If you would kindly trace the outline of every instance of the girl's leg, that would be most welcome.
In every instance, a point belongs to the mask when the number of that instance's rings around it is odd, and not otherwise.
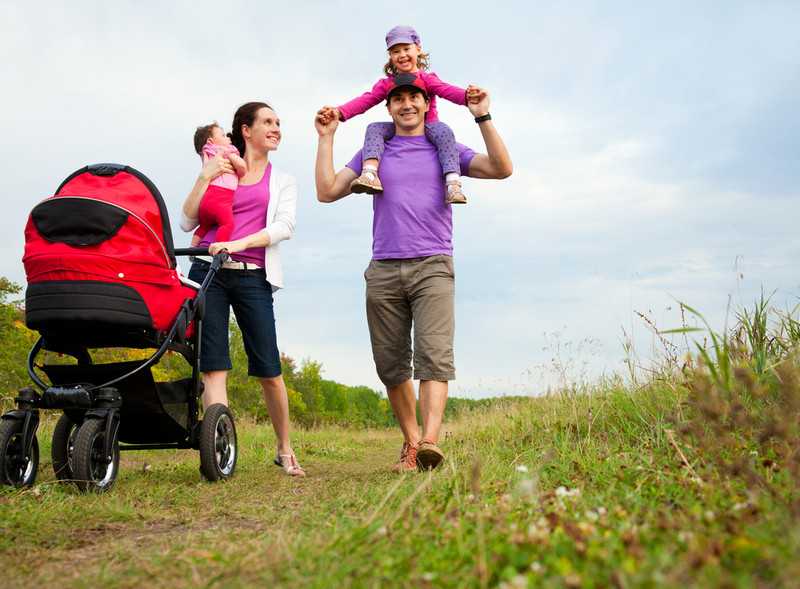
[[[441,122],[425,124],[425,135],[437,148],[439,159],[447,184],[446,201],[452,204],[466,204],[466,198],[461,190],[459,153],[457,149],[453,131],[449,126]]]
[[[352,182],[350,188],[352,192],[374,194],[383,190],[378,175],[378,167],[385,148],[385,141],[394,136],[394,124],[386,122],[369,123],[366,130],[362,156],[363,165],[361,175]]]
[[[362,156],[363,164],[377,167],[385,149],[385,142],[392,138],[395,132],[394,124],[389,122],[374,122],[367,126]]]

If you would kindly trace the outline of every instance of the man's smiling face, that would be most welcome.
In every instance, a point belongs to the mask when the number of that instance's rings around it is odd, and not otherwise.
[[[418,130],[421,126],[424,133],[424,126],[425,116],[429,107],[428,101],[422,91],[414,88],[401,88],[394,91],[389,98],[387,106],[389,113],[398,129],[408,132]]]

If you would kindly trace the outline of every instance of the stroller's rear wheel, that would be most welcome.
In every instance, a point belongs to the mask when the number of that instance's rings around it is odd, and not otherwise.
[[[229,478],[233,475],[238,457],[236,432],[233,417],[228,408],[221,404],[214,404],[207,408],[204,414],[201,426],[199,448],[200,446],[201,472],[207,480],[212,481]]]
[[[39,450],[37,436],[33,437],[30,454],[26,460],[25,455],[23,433],[24,421],[12,419],[3,419],[0,423],[0,483],[17,487],[33,486],[36,478],[39,460]]]
[[[58,479],[64,481],[74,479],[74,466],[73,461],[75,441],[80,424],[74,422],[67,414],[62,414],[57,423],[54,429],[51,450],[52,464],[55,475]]]
[[[105,451],[106,421],[102,419],[87,419],[80,427],[76,435],[73,453],[73,475],[80,490],[86,492],[104,492],[112,487],[118,474],[120,454],[116,432],[111,433],[114,437],[111,446],[110,458],[104,455]]]

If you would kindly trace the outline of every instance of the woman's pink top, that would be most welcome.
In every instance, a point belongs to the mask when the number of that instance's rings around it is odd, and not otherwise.
[[[234,194],[233,203],[234,229],[230,237],[231,241],[265,230],[268,205],[270,198],[269,181],[270,183],[271,169],[271,162],[265,170],[264,175],[257,183],[250,185],[239,184]],[[265,247],[251,248],[232,254],[232,260],[255,264],[261,267],[265,267]],[[201,241],[197,246],[206,247],[216,241],[217,226],[208,231]]]
[[[202,158],[204,166],[208,160],[214,158],[219,152],[224,155],[231,154],[239,155],[238,149],[232,145],[225,145],[206,143],[202,149]],[[225,173],[212,180],[210,184],[232,190],[236,190],[238,183],[238,176],[234,173]]]
[[[420,71],[416,72],[425,84],[430,99],[428,112],[426,116],[426,122],[431,123],[439,122],[436,106],[436,97],[438,96],[459,105],[466,106],[466,89],[448,84],[439,79],[437,75],[431,72]],[[342,120],[346,120],[352,117],[363,113],[386,99],[389,91],[392,87],[393,76],[388,76],[377,81],[371,90],[354,99],[347,102],[337,107],[342,116]]]

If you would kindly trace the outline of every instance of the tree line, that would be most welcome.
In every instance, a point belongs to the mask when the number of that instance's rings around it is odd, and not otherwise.
[[[311,359],[297,360],[284,355],[281,359],[283,376],[287,386],[290,415],[295,424],[307,427],[325,424],[367,427],[387,427],[396,423],[386,395],[365,386],[350,386],[324,378],[322,364]],[[31,385],[26,368],[26,357],[38,334],[25,327],[23,302],[19,299],[23,288],[4,277],[0,277],[0,394],[2,412],[11,409],[17,389]],[[229,403],[236,413],[247,415],[259,421],[269,420],[258,381],[247,376],[247,359],[239,329],[233,318],[230,325],[231,359],[234,366],[228,376]],[[175,380],[190,375],[190,368],[178,354],[168,354],[152,370],[157,381]],[[111,362],[133,360],[147,357],[149,351],[131,349],[92,350],[92,355],[96,362]],[[452,419],[462,412],[492,404],[496,400],[488,399],[477,400],[449,398],[444,420]],[[50,353],[44,356],[44,361],[52,363],[68,362],[72,360]]]

